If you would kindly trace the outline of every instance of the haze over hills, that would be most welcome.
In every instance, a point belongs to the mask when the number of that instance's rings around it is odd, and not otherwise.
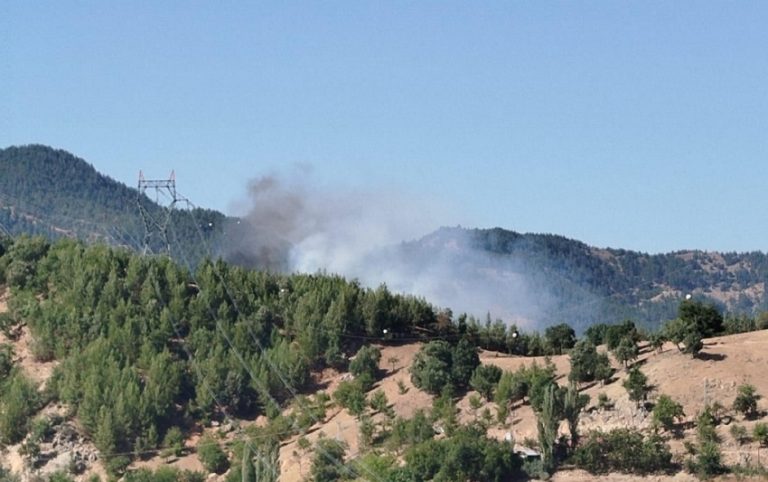
[[[765,285],[768,275],[768,257],[759,251],[744,254],[689,251],[652,255],[619,249],[596,248],[561,236],[546,234],[522,234],[503,229],[469,229],[444,227],[419,239],[365,252],[348,264],[342,273],[372,287],[385,282],[391,289],[425,296],[431,303],[480,316],[486,314],[526,326],[542,326],[566,320],[580,331],[594,322],[614,322],[628,317],[654,327],[673,316],[679,300],[688,293],[712,300],[730,311],[750,313],[766,308]],[[71,154],[45,146],[35,145],[0,149],[0,225],[11,234],[40,234],[53,238],[65,236],[138,248],[144,235],[136,203],[138,191],[97,172],[89,163]],[[290,239],[264,230],[215,211],[195,208],[175,211],[172,220],[172,255],[183,263],[195,263],[208,253],[252,267],[294,271],[290,256],[295,255]],[[268,263],[249,246],[254,234],[274,237],[279,249],[270,251]],[[146,205],[156,214],[161,207],[145,197]],[[162,250],[157,239],[152,250]]]

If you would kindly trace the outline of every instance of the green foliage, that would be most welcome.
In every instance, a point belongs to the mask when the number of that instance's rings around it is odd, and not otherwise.
[[[502,375],[502,370],[498,367],[494,365],[480,365],[475,370],[470,380],[470,386],[484,397],[486,400],[491,401],[493,398],[494,391]]]
[[[720,408],[707,404],[697,417],[697,432],[698,446],[689,445],[689,452],[693,454],[694,458],[687,460],[686,466],[689,471],[696,473],[699,478],[706,479],[725,471],[719,446],[719,438],[715,428],[718,422],[716,415]]]
[[[368,380],[375,380],[378,370],[378,366],[381,356],[380,350],[376,347],[369,345],[367,345],[360,348],[355,356],[349,364],[349,371],[356,377],[364,377]]]
[[[397,460],[391,456],[370,452],[351,463],[351,469],[354,473],[363,475],[365,480],[390,481],[393,470],[397,470]]]
[[[20,371],[15,371],[6,382],[0,400],[0,441],[5,444],[13,444],[22,440],[28,430],[30,418],[40,407],[40,398],[36,388]]]
[[[708,304],[695,300],[683,300],[678,307],[678,318],[686,324],[693,325],[703,338],[710,337],[723,333],[723,325],[724,321],[721,312],[712,304]]]
[[[555,454],[555,447],[562,410],[557,388],[554,384],[551,384],[545,389],[541,407],[537,412],[538,443],[541,450],[542,460],[542,469],[546,472],[551,474],[554,470],[556,465]]]
[[[452,352],[451,363],[451,380],[454,387],[463,389],[467,388],[473,373],[480,364],[479,356],[477,352],[477,348],[473,345],[465,338],[462,338],[454,348]]]
[[[408,391],[408,389],[403,380],[398,380],[397,383],[398,389],[398,393],[401,395],[405,395]]]
[[[181,470],[168,466],[164,466],[156,469],[154,472],[149,469],[144,468],[130,471],[125,474],[123,480],[126,482],[205,482],[205,474],[186,470]]]
[[[606,381],[612,374],[612,369],[607,355],[598,353],[594,344],[588,341],[579,341],[570,352],[570,356],[571,370],[569,374],[569,380],[580,383],[597,380]]]
[[[43,235],[49,239],[56,239],[71,235],[87,240],[98,240],[112,244],[140,249],[137,245],[144,235],[142,222],[136,208],[137,194],[135,190],[97,172],[91,165],[67,152],[40,145],[0,148],[0,190],[3,200],[0,210],[0,223],[14,235],[25,234]],[[226,227],[235,220],[215,211],[195,208],[191,213],[178,210],[171,215],[178,246],[173,251],[174,256],[181,258],[183,253],[194,265],[205,256],[208,245],[214,249],[220,245]],[[145,196],[142,201],[150,213],[157,216],[162,208]],[[163,242],[155,237],[151,239],[152,250],[164,250]],[[210,227],[199,230],[193,218]]]
[[[556,355],[562,354],[564,350],[572,349],[576,342],[575,332],[572,327],[564,323],[563,323],[546,328],[544,336],[548,345]]]
[[[370,399],[369,404],[372,410],[378,413],[387,413],[389,406],[389,402],[387,398],[385,393],[381,390],[376,390],[372,395]]]
[[[722,333],[724,328],[722,315],[713,304],[707,304],[694,300],[685,300],[678,306],[678,318],[667,323],[663,331],[665,337],[677,344],[678,349],[695,357],[703,347],[703,338]],[[682,342],[683,348],[679,347]]]
[[[440,340],[428,343],[422,347],[415,357],[411,369],[411,379],[415,386],[433,394],[440,393],[444,387],[448,385],[459,388],[466,387],[474,370],[480,363],[476,348],[463,338],[455,347],[444,341]]]
[[[20,477],[16,474],[10,471],[11,470],[6,468],[0,464],[0,482],[20,482]]]
[[[383,286],[371,291],[335,276],[305,275],[286,276],[237,268],[218,261],[202,261],[193,274],[163,257],[143,257],[101,245],[87,247],[69,239],[49,245],[40,239],[21,238],[4,245],[0,266],[15,269],[8,317],[14,324],[23,319],[35,340],[33,348],[38,359],[60,361],[47,387],[49,394],[72,408],[103,453],[128,453],[156,448],[161,435],[185,416],[206,420],[215,419],[222,410],[236,415],[253,416],[263,413],[274,416],[310,381],[310,368],[322,366],[331,350],[346,358],[349,335],[362,336],[368,328],[365,313],[399,334],[413,334],[434,322],[434,309],[421,299],[389,294]],[[9,440],[23,436],[29,407],[35,407],[36,390],[21,390],[19,384],[7,382],[10,396],[2,397],[10,409],[0,413],[0,431],[4,429]],[[359,371],[371,373],[369,360],[378,360],[374,349],[362,350]],[[0,346],[0,373],[10,379],[10,353]],[[116,475],[126,463],[124,456],[113,463]],[[298,423],[305,424],[307,416],[300,411]],[[360,379],[372,382],[371,376],[361,372]]]
[[[613,351],[613,353],[617,360],[627,368],[629,363],[637,359],[639,352],[638,346],[632,338],[625,337],[620,341]]]
[[[648,340],[651,347],[657,352],[661,350],[666,339],[663,333],[659,332],[655,332],[649,336]]]
[[[163,440],[163,448],[164,446],[166,456],[172,455],[178,457],[182,455],[184,448],[184,436],[179,427],[173,426],[167,431]]]
[[[595,346],[602,345],[605,341],[605,336],[609,325],[602,323],[594,323],[587,328],[584,333],[584,336],[587,342]]]
[[[253,439],[238,440],[233,448],[233,458],[229,472],[227,473],[226,482],[277,482],[279,474],[278,445],[275,441],[261,439],[257,441]]]
[[[209,434],[205,434],[199,441],[197,447],[198,457],[204,468],[210,473],[215,473],[219,474],[224,472],[228,468],[229,464],[228,458],[222,449],[218,440]]]
[[[13,366],[13,358],[14,354],[12,345],[6,344],[0,344],[0,384],[2,384],[5,380],[11,373]]]
[[[651,255],[623,250],[607,250],[608,257],[580,242],[553,235],[521,234],[501,229],[473,230],[446,228],[434,233],[433,237],[462,240],[460,246],[481,250],[502,258],[525,259],[530,268],[532,286],[557,293],[557,302],[544,322],[557,322],[566,310],[580,332],[588,322],[612,321],[630,316],[646,321],[671,318],[676,305],[671,301],[641,303],[658,295],[663,285],[681,291],[718,286],[732,286],[737,293],[765,279],[768,264],[764,253],[722,254],[728,266],[740,269],[708,270],[712,258],[699,252],[684,261],[678,253]],[[0,223],[13,233],[34,233],[56,238],[73,231],[80,239],[98,239],[117,245],[135,246],[143,234],[135,207],[136,191],[99,174],[84,161],[66,152],[39,145],[0,148],[0,192],[3,196]],[[222,240],[226,233],[229,249],[223,254],[246,266],[258,265],[274,272],[286,269],[284,251],[278,249],[274,260],[255,260],[245,253],[253,251],[246,221],[240,224],[218,212],[195,209],[192,216],[181,210],[171,216],[178,244],[172,253],[177,260],[183,255],[196,266],[203,257],[206,245],[214,248],[214,257],[222,254]],[[391,317],[391,294],[383,290],[350,313],[338,306],[336,320],[353,319],[363,322],[366,335],[381,336],[385,327],[393,333],[408,317]],[[342,344],[328,343],[320,353],[326,363],[333,364],[341,360]],[[490,328],[487,340],[495,346],[509,346],[510,337],[494,323]],[[408,252],[417,257],[436,248],[426,240],[408,245]],[[531,344],[519,343],[516,354],[543,354],[536,345],[535,336],[531,335]],[[756,303],[745,296],[736,303],[740,311],[754,310]],[[435,321],[434,314],[418,310],[408,315],[418,315],[425,325]],[[161,209],[147,198],[144,202],[153,214]],[[600,309],[595,310],[594,299],[601,299]],[[161,246],[157,239],[152,239],[154,250]],[[202,231],[193,221],[196,217],[203,226]],[[317,349],[326,344],[320,339]]]
[[[759,422],[754,425],[752,434],[755,440],[759,442],[762,446],[768,446],[768,424]]]
[[[688,470],[695,473],[700,479],[709,479],[716,475],[725,472],[726,469],[722,462],[722,457],[720,449],[716,441],[711,440],[707,440],[700,443],[695,458],[688,461],[687,466]]]
[[[48,482],[74,482],[74,480],[70,476],[65,473],[61,471],[58,471],[51,474],[48,479]]]
[[[579,439],[578,424],[579,417],[582,411],[588,404],[590,399],[589,395],[584,394],[580,394],[574,382],[571,382],[563,396],[562,416],[567,422],[571,439],[571,448],[577,447]]]
[[[494,400],[499,407],[502,414],[506,413],[509,405],[521,400],[527,396],[531,405],[537,412],[541,410],[545,390],[551,385],[555,385],[555,366],[548,359],[543,367],[534,362],[529,366],[523,366],[514,372],[503,372],[496,389]]]
[[[609,350],[614,351],[620,344],[622,340],[627,339],[635,343],[641,339],[633,321],[629,320],[626,320],[621,323],[607,326],[603,337],[603,341]]]
[[[670,397],[662,393],[656,401],[652,413],[653,423],[667,430],[671,430],[674,428],[676,419],[684,417],[683,406]]]
[[[757,392],[755,387],[750,384],[745,384],[738,387],[737,395],[733,403],[733,409],[738,412],[743,414],[745,418],[754,418],[758,412],[757,402],[761,397]]]
[[[576,466],[594,474],[604,474],[615,472],[645,475],[653,473],[666,472],[672,469],[672,455],[668,445],[658,436],[643,437],[642,433],[634,429],[615,429],[608,432],[591,431],[582,443],[574,452],[572,460]]]
[[[429,480],[442,481],[476,480],[501,482],[512,479],[520,474],[521,461],[513,452],[511,444],[488,439],[478,428],[461,428],[453,437],[439,440],[430,440],[418,445],[406,453],[406,467],[410,478],[404,480],[417,481]]]
[[[623,383],[624,388],[627,390],[630,400],[635,401],[638,405],[647,399],[647,396],[651,389],[647,382],[648,381],[646,375],[642,373],[639,367],[636,366],[630,369],[627,379]]]
[[[598,395],[598,407],[605,410],[613,407],[613,404],[608,396],[605,392],[600,392]]]
[[[312,482],[332,482],[342,479],[350,473],[344,464],[344,458],[347,448],[346,444],[333,439],[319,439],[315,448],[315,453],[312,464],[311,473]]]
[[[731,425],[729,430],[731,435],[736,442],[740,445],[747,443],[750,439],[749,434],[747,430],[744,426],[735,424]]]
[[[437,394],[445,386],[451,383],[452,350],[449,344],[441,340],[430,342],[422,347],[415,357],[411,369],[411,380],[416,387],[424,390],[430,393]]]
[[[410,446],[422,443],[433,438],[435,434],[433,426],[423,409],[417,409],[411,419],[396,418],[393,422],[391,432],[389,435],[388,445],[393,449],[397,451],[401,450],[404,446]]]
[[[523,399],[527,395],[529,386],[527,377],[521,371],[515,372],[505,371],[502,374],[497,385],[493,400],[501,407],[507,407],[507,405]]]
[[[716,428],[718,421],[713,412],[711,405],[706,405],[702,411],[698,414],[696,424],[697,432],[697,436],[700,442],[718,442],[719,440],[716,430]]]
[[[353,381],[342,381],[337,388],[333,395],[334,399],[338,402],[340,406],[347,409],[350,413],[356,416],[360,415],[365,411],[366,401],[364,387],[358,379]]]

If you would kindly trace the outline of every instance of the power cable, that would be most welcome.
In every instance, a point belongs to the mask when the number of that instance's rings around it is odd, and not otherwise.
[[[298,393],[287,380],[281,370],[272,361],[270,357],[266,356],[266,351],[258,338],[254,334],[250,327],[246,326],[246,329],[255,345],[262,354],[262,358],[270,367],[299,405],[303,405],[303,402]],[[224,290],[233,308],[240,318],[245,318],[236,301],[228,285],[214,263],[213,266],[213,272]],[[185,210],[190,216],[207,253],[210,255],[210,249],[200,229],[199,224],[191,208]],[[317,425],[322,422],[305,406],[301,407]],[[335,458],[325,453],[326,458],[344,471],[348,471],[349,469],[338,463]],[[374,480],[378,481],[382,480],[379,476],[366,467],[362,467]],[[171,223],[171,230],[176,243],[178,244],[173,227]],[[184,255],[180,252],[189,268],[192,271],[188,261]],[[195,207],[192,202],[185,198],[188,205]],[[249,373],[254,381],[258,383],[250,370]],[[200,285],[191,273],[194,282],[200,287]],[[229,340],[228,342],[234,351],[234,346]]]

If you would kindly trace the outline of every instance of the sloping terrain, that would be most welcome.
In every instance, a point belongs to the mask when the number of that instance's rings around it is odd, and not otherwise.
[[[163,219],[162,207],[171,201],[165,197],[151,198],[145,195],[140,198],[136,189],[125,185],[99,172],[84,160],[64,151],[40,145],[30,145],[0,149],[0,233],[14,235],[25,234],[42,235],[51,239],[69,237],[127,247],[138,250],[143,248],[145,229],[138,207],[139,199],[150,215],[156,219]],[[172,213],[170,234],[174,243],[180,245],[173,254],[180,259],[184,254],[192,263],[210,253],[204,249],[204,245],[210,246],[215,254],[226,225],[226,216],[216,211],[195,208],[190,210],[180,209]],[[156,232],[150,239],[150,249],[162,252],[166,246]],[[177,208],[187,207],[181,203]]]
[[[768,279],[768,257],[763,253],[721,253],[690,250],[664,254],[649,254],[619,249],[593,247],[578,241],[551,234],[523,234],[501,228],[487,229],[442,228],[421,238],[370,255],[370,266],[381,266],[382,278],[396,264],[397,279],[380,279],[397,291],[414,291],[436,303],[479,315],[488,312],[527,327],[553,324],[566,320],[580,332],[591,324],[629,318],[653,328],[658,321],[673,318],[678,301],[688,294],[713,301],[732,312],[754,313],[767,308],[765,284]],[[96,171],[89,163],[67,152],[40,145],[0,148],[0,230],[13,234],[41,234],[51,238],[72,237],[141,249],[145,231],[137,207],[137,191]],[[236,263],[252,266],[254,261],[242,244],[247,228],[218,212],[204,209],[180,210],[172,214],[172,256],[183,264],[194,264],[207,255],[224,257]],[[152,251],[163,252],[167,246],[155,235],[150,241]],[[142,201],[150,212],[159,214],[161,207],[145,196]],[[288,260],[276,260],[270,268],[291,270]],[[412,280],[400,287],[397,280]],[[459,297],[468,300],[457,307]]]
[[[658,352],[644,346],[637,361],[654,388],[652,400],[660,394],[669,395],[683,405],[686,417],[682,423],[691,422],[706,403],[718,402],[728,409],[732,405],[738,385],[752,383],[760,394],[768,394],[768,378],[764,373],[768,355],[768,330],[707,339],[701,355],[695,359],[678,351],[670,342]],[[582,390],[592,398],[580,421],[580,431],[626,427],[650,428],[650,414],[630,401],[621,383],[627,374],[617,363],[614,380],[604,386],[594,384]],[[433,397],[415,388],[410,379],[409,366],[422,344],[413,343],[394,346],[381,346],[382,355],[379,367],[382,377],[373,388],[384,391],[395,413],[403,417],[410,417],[418,409],[431,409]],[[324,420],[307,431],[306,439],[313,443],[322,436],[344,440],[349,446],[348,457],[353,459],[359,452],[359,427],[357,419],[344,409],[334,407],[329,410]],[[311,449],[300,449],[297,436],[284,442],[280,448],[280,480],[286,482],[301,481],[308,476],[313,454]],[[536,417],[528,404],[514,408],[503,427],[495,424],[489,429],[489,435],[500,439],[510,436],[519,443],[536,438]],[[17,363],[28,376],[42,385],[50,375],[53,364],[36,362],[30,350],[33,340],[23,326],[18,337],[0,340],[13,344]],[[729,434],[727,424],[718,427],[724,460],[728,464],[757,462],[760,448],[756,442],[738,445]],[[167,464],[182,469],[201,470],[202,466],[194,449],[201,434],[193,434],[186,443],[187,453],[183,457],[169,459],[159,455],[133,463],[132,468],[146,467],[156,468]],[[544,358],[516,357],[483,350],[480,355],[481,363],[497,365],[504,370],[515,370],[524,365],[547,363]],[[646,478],[616,474],[600,477],[592,476],[584,472],[565,468],[554,476],[552,480],[566,482],[583,480],[638,481]],[[493,410],[494,404],[486,404],[478,410],[471,409],[469,400],[474,392],[468,392],[457,402],[461,422],[473,420],[484,407]],[[4,457],[14,471],[26,473],[27,469],[17,445],[6,448]],[[348,379],[350,374],[326,370],[322,375],[321,384],[327,392],[333,393],[341,380]],[[671,438],[670,443],[678,460],[685,459],[684,441],[695,442],[695,429],[687,428],[680,439]],[[569,360],[567,354],[550,358],[556,368],[560,383],[567,383]],[[92,474],[105,474],[97,460],[93,460],[78,480],[84,480]],[[679,481],[696,480],[691,476],[681,473],[674,476],[655,476],[648,479],[659,481]],[[599,393],[605,393],[613,403],[613,409],[597,409],[596,401]],[[66,417],[66,407],[52,405],[44,408],[44,413],[58,413]],[[742,421],[740,415],[729,413],[733,423],[739,423],[750,429],[757,421]],[[93,450],[92,445],[84,439],[76,449],[82,451]],[[7,295],[6,290],[0,296],[0,310],[5,312]],[[55,450],[50,454],[54,462],[63,456]],[[67,426],[78,427],[77,420],[71,420]],[[220,432],[215,426],[205,431]],[[766,410],[764,399],[759,408]]]
[[[628,250],[592,247],[576,240],[549,234],[523,234],[499,228],[485,229],[441,228],[433,233],[393,249],[407,276],[418,280],[421,272],[437,271],[450,274],[450,291],[458,298],[469,292],[474,299],[485,301],[485,308],[509,321],[521,317],[521,326],[554,324],[566,319],[578,332],[597,322],[613,323],[624,318],[632,319],[651,328],[656,328],[659,321],[673,318],[678,302],[689,294],[699,299],[708,300],[733,313],[755,313],[766,308],[765,283],[768,278],[768,256],[761,252],[736,254],[698,251],[694,250],[652,255]]]
[[[768,378],[764,373],[768,356],[768,330],[707,339],[701,357],[696,359],[679,352],[672,343],[667,343],[659,353],[645,347],[637,362],[654,388],[651,399],[665,393],[683,405],[686,418],[682,423],[692,423],[704,404],[718,402],[731,412],[730,408],[736,395],[736,387],[744,383],[754,384],[760,394],[768,394]],[[623,427],[634,427],[650,430],[651,414],[630,401],[622,385],[627,373],[616,363],[616,374],[613,380],[604,386],[594,384],[583,390],[591,400],[580,420],[579,428],[583,434],[591,430],[607,430]],[[397,415],[409,417],[416,409],[431,409],[433,397],[415,388],[411,383],[408,367],[421,344],[382,347],[380,369],[386,375],[373,387],[385,392]],[[321,434],[345,441],[350,447],[349,456],[354,457],[358,452],[359,427],[354,417],[345,410],[334,409],[321,425],[313,427],[307,438],[314,443]],[[536,418],[529,404],[524,404],[513,410],[504,429],[495,425],[489,429],[489,436],[502,439],[509,433],[516,442],[521,443],[526,439],[537,439]],[[298,482],[308,475],[313,453],[300,449],[295,438],[284,445],[280,449],[281,481]],[[725,464],[757,462],[760,448],[756,441],[739,446],[728,432],[729,425],[720,425],[718,429]],[[698,479],[685,473],[669,476],[662,475],[645,477],[616,474],[598,477],[576,470],[560,470],[552,479],[558,481],[600,480],[609,481],[686,481]],[[483,364],[493,364],[505,370],[514,370],[533,363],[545,364],[545,357],[517,357],[482,351],[480,359]],[[469,399],[474,392],[470,391],[457,402],[461,422],[468,422],[486,407],[494,411],[494,403],[486,404],[475,412],[470,406]],[[683,430],[683,438],[669,440],[673,452],[680,461],[687,458],[683,442],[696,442],[695,428]],[[557,369],[560,384],[566,384],[570,366],[567,355],[550,357]],[[605,393],[614,405],[610,410],[599,409],[596,404],[599,393]],[[740,415],[731,414],[734,423],[743,424],[750,432],[756,421],[743,421]],[[329,381],[330,392],[346,374],[341,374]],[[399,359],[394,372],[387,361],[391,356]],[[397,384],[401,380],[407,388],[406,394],[400,393]],[[761,407],[766,410],[766,402],[762,401]]]

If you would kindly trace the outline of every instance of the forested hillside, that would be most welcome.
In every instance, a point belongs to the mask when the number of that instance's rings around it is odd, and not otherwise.
[[[283,467],[297,481],[295,458],[312,458],[306,479],[317,481],[360,480],[416,482],[426,480],[493,480],[547,476],[567,462],[594,473],[613,471],[641,474],[680,470],[666,438],[648,430],[649,414],[639,410],[650,389],[638,358],[667,347],[668,355],[706,365],[720,359],[703,338],[766,329],[768,318],[725,317],[713,306],[689,299],[678,304],[677,317],[656,333],[644,333],[631,322],[592,326],[580,341],[569,324],[554,325],[539,333],[437,309],[422,299],[390,293],[384,285],[373,290],[337,276],[269,273],[206,260],[192,271],[163,256],[141,256],[128,250],[64,239],[51,244],[41,237],[22,237],[0,241],[0,451],[11,448],[33,471],[69,449],[70,461],[52,480],[69,481],[100,461],[110,478],[125,476],[127,481],[199,481],[204,473],[138,469],[145,458],[168,461],[191,452],[202,470],[219,475],[216,481],[276,481]],[[639,417],[639,425],[608,433],[617,446],[631,445],[603,462],[605,436],[591,432],[580,440],[579,418],[594,419],[595,408],[585,413],[591,396],[603,387],[635,409],[621,408],[621,416]],[[524,460],[503,433],[534,422],[539,437],[515,440],[537,448],[535,460]],[[84,440],[77,449],[55,446],[65,432]],[[343,418],[356,436],[355,451],[340,439]],[[53,373],[34,380],[28,367],[34,363],[50,365]],[[397,391],[383,389],[383,365],[390,377],[397,375]],[[725,467],[691,465],[689,470],[712,474]],[[84,462],[81,456],[88,443],[99,456]],[[763,413],[749,405],[744,410],[755,419]],[[567,422],[567,437],[557,435],[562,421]],[[597,349],[604,344],[615,361]],[[675,414],[663,420],[674,429]],[[325,435],[335,425],[337,438]],[[560,374],[568,362],[567,381]]]
[[[688,251],[652,255],[628,250],[596,248],[562,236],[546,234],[522,234],[500,228],[490,229],[443,228],[419,240],[399,246],[400,254],[413,269],[414,274],[432,258],[441,258],[454,267],[460,285],[470,289],[472,285],[491,286],[503,285],[511,274],[520,274],[529,285],[529,298],[534,301],[541,300],[542,310],[537,321],[545,325],[566,321],[581,330],[595,323],[612,323],[624,318],[630,318],[656,329],[661,322],[674,317],[679,301],[688,294],[713,302],[722,309],[735,313],[754,314],[767,309],[765,288],[768,278],[768,257],[764,252],[728,253]]]
[[[390,294],[385,288],[367,289],[338,277],[303,275],[286,276],[246,270],[218,262],[203,262],[193,274],[164,257],[144,257],[101,245],[88,247],[68,239],[50,245],[41,238],[22,238],[14,242],[5,239],[0,260],[0,283],[10,286],[9,313],[3,315],[2,324],[11,337],[21,322],[29,328],[34,339],[33,356],[40,361],[55,360],[60,362],[43,395],[37,394],[19,370],[6,369],[2,385],[3,401],[0,413],[0,437],[5,444],[19,443],[28,430],[31,416],[51,399],[70,405],[114,473],[120,471],[132,460],[131,454],[156,449],[173,427],[189,430],[201,421],[267,415],[273,418],[300,393],[313,392],[311,371],[324,367],[342,367],[363,342],[397,337],[414,338],[425,332],[449,334],[454,328],[423,300]]]
[[[490,229],[442,228],[420,239],[397,245],[371,257],[371,271],[387,272],[396,263],[401,278],[414,279],[433,273],[454,292],[471,294],[475,316],[490,310],[505,319],[522,320],[541,327],[567,321],[581,332],[592,324],[630,318],[652,328],[673,317],[679,300],[689,293],[698,298],[711,300],[723,309],[736,313],[755,314],[767,308],[765,286],[768,275],[768,257],[762,251],[742,254],[689,251],[653,255],[619,249],[597,248],[561,236],[545,234],[522,234],[500,228]],[[143,243],[144,229],[137,205],[137,191],[98,173],[90,164],[64,151],[37,145],[0,149],[0,227],[11,234],[41,234],[51,239],[70,237],[139,249]],[[182,265],[193,267],[207,256],[241,262],[253,268],[253,255],[242,241],[249,238],[239,231],[248,228],[216,211],[182,206],[172,213],[169,232],[172,257]],[[290,272],[292,268],[288,259],[275,260],[269,268]],[[162,208],[144,196],[141,200],[151,213],[157,216]],[[165,245],[155,235],[150,246],[152,252],[163,252]],[[391,287],[408,291],[408,284],[401,288],[392,282]],[[527,288],[520,294],[520,279]],[[427,278],[425,284],[434,284],[435,279]],[[443,304],[452,304],[448,294]],[[497,310],[497,304],[504,304],[505,310]],[[375,279],[373,285],[385,280]]]
[[[10,234],[40,234],[52,239],[63,237],[74,237],[92,242],[97,241],[139,249],[143,247],[145,231],[137,204],[137,191],[98,172],[87,162],[67,152],[40,145],[0,148],[0,228]],[[224,215],[216,211],[195,208],[178,210],[173,213],[171,237],[174,245],[178,242],[174,256],[179,260],[183,254],[194,264],[206,254],[208,247],[216,252],[220,245],[226,219]],[[153,216],[160,217],[161,207],[145,196],[141,202]],[[162,251],[166,247],[154,236],[149,247],[154,251]]]

